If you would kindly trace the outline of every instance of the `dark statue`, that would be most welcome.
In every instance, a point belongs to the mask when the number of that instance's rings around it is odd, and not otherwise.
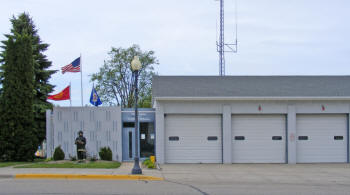
[[[86,148],[85,150],[86,143],[86,139],[83,135],[83,133],[84,132],[80,131],[78,133],[79,136],[76,138],[75,143],[77,146],[77,154],[78,160],[81,160],[86,159]]]

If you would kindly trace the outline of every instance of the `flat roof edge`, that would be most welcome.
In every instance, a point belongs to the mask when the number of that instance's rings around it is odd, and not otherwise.
[[[271,97],[267,96],[263,97],[264,96],[258,97],[253,97],[249,96],[243,97],[244,96],[240,97],[155,97],[153,98],[157,101],[168,100],[183,100],[188,101],[195,100],[199,100],[203,101],[208,100],[216,100],[220,101],[227,100],[350,100],[350,96],[344,96],[336,97],[332,96],[328,97],[327,96],[323,97],[318,97],[308,96],[302,97],[304,96],[297,97],[299,96],[293,97]]]

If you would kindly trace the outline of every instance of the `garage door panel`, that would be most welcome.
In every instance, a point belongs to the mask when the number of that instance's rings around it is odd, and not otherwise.
[[[328,115],[327,114],[321,115],[319,114],[313,115],[297,115],[297,136],[307,136],[308,139],[302,140],[297,139],[297,162],[302,163],[342,162],[347,162],[347,116],[342,114],[338,114]],[[338,140],[333,136],[342,136],[342,139]]]
[[[286,126],[286,119],[285,115],[232,115],[232,137],[233,135],[232,143],[232,157],[233,163],[285,163],[285,152],[286,144],[285,140]],[[245,140],[237,140],[235,136],[243,136]],[[273,140],[273,136],[278,136],[277,140]]]
[[[222,147],[221,124],[221,115],[167,115],[165,118],[165,127],[166,149],[165,157],[167,163],[222,163]],[[178,141],[169,141],[170,136],[178,137]],[[208,136],[214,137],[215,140],[208,140]]]

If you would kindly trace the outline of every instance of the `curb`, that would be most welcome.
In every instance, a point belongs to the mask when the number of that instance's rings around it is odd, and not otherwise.
[[[157,181],[161,181],[165,179],[161,177],[148,176],[142,175],[96,175],[70,174],[17,174],[14,176],[10,176],[16,179],[85,179],[106,180],[142,180]]]
[[[14,178],[14,175],[0,175],[0,178],[5,179],[10,178]]]

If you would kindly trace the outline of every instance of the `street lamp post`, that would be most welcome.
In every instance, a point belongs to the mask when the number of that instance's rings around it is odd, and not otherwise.
[[[138,75],[139,71],[141,68],[141,64],[138,56],[134,56],[134,58],[131,63],[131,68],[134,73],[135,79],[135,121],[135,149],[134,166],[132,170],[132,174],[142,174],[142,170],[139,165],[138,148],[139,150],[138,141],[139,128],[138,119],[138,104],[137,106],[138,100]]]

